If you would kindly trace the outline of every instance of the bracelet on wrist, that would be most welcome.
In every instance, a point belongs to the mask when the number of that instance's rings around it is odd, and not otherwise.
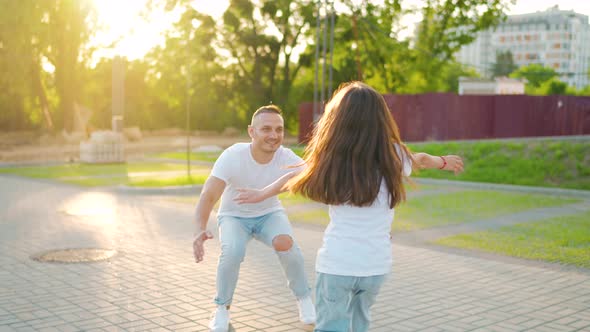
[[[438,168],[440,169],[444,169],[445,166],[446,168],[447,163],[446,159],[442,156],[439,157],[442,159],[443,163],[441,167]]]

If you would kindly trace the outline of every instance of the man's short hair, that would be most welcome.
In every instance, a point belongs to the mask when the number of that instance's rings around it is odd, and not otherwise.
[[[255,111],[252,117],[253,120],[257,115],[267,113],[272,113],[277,114],[282,116],[282,111],[278,106],[274,105],[271,104],[271,105],[262,106]]]

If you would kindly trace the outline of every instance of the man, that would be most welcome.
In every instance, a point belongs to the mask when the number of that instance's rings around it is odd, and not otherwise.
[[[205,241],[212,238],[212,234],[206,230],[209,214],[221,196],[221,203],[217,214],[221,252],[218,263],[216,284],[217,290],[215,301],[217,308],[209,324],[211,331],[228,331],[230,318],[229,309],[237,282],[240,265],[243,260],[247,243],[253,237],[275,250],[288,280],[288,285],[297,299],[300,320],[307,325],[315,322],[315,311],[311,298],[311,292],[304,271],[303,257],[298,246],[294,243],[291,226],[280,202],[275,196],[254,204],[238,204],[237,198],[241,188],[264,188],[284,176],[289,177],[295,170],[287,166],[300,165],[304,162],[289,149],[281,146],[284,136],[284,122],[279,108],[273,105],[260,107],[254,114],[248,132],[252,143],[237,143],[225,150],[215,163],[209,177],[205,183],[196,210],[196,220],[197,228],[193,244],[195,258],[197,263],[203,260]]]

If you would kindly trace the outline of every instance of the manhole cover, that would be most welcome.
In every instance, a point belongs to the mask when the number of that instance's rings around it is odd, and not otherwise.
[[[59,263],[84,263],[102,261],[113,257],[117,253],[116,250],[95,248],[74,248],[70,249],[60,249],[47,251],[30,256],[34,260],[42,262]]]

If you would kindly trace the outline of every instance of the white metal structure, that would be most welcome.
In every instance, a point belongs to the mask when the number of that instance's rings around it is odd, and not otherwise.
[[[459,77],[459,95],[495,95],[502,94],[500,95],[513,94],[525,94],[525,81],[503,77],[496,78],[492,80],[473,78]]]

